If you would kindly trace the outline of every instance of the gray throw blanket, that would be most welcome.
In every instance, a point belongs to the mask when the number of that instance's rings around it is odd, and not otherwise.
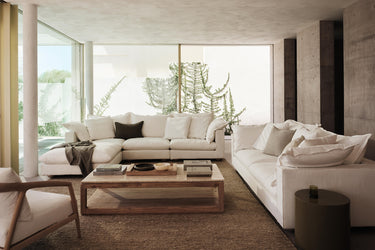
[[[92,157],[94,149],[96,145],[94,144],[90,141],[78,141],[80,142],[64,143],[55,146],[50,149],[59,148],[65,147],[65,153],[68,161],[70,165],[79,165],[79,166],[84,177],[86,176],[93,170],[91,162]]]

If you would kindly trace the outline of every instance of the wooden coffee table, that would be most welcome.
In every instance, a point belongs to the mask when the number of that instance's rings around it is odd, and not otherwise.
[[[187,177],[186,173],[183,169],[183,165],[179,164],[177,170],[177,175],[171,176],[129,176],[125,175],[99,176],[95,176],[91,173],[81,181],[81,211],[82,215],[97,214],[126,214],[149,213],[191,213],[224,212],[224,178],[216,164],[213,164],[213,172],[211,177]],[[87,189],[96,189],[91,197],[87,199]]]

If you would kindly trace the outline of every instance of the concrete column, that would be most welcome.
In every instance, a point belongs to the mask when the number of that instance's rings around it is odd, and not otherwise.
[[[85,92],[86,100],[87,114],[93,114],[93,43],[90,41],[84,43],[84,76]]]
[[[37,58],[37,6],[32,4],[23,4],[23,67],[24,85],[23,89],[24,113],[24,170],[23,175],[26,177],[34,177],[38,175],[38,101]]]

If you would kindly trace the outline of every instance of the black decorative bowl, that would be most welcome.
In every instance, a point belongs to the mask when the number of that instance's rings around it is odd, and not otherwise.
[[[153,164],[143,163],[139,163],[141,164],[136,164],[134,167],[135,170],[142,171],[147,171],[152,170],[154,169],[154,165]]]

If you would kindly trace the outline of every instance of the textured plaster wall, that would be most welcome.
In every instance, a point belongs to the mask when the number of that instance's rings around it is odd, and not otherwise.
[[[320,23],[316,22],[315,24],[303,30],[297,34],[297,120],[304,123],[321,123],[320,114]]]
[[[344,16],[343,20],[344,24],[344,112],[344,132],[348,135],[369,133],[373,133],[373,140],[375,133],[375,0],[360,0],[344,10]],[[367,157],[374,158],[375,154],[375,142],[372,140],[369,145],[367,152]]]
[[[285,120],[284,103],[284,40],[283,40],[274,44],[274,122],[281,122]]]

